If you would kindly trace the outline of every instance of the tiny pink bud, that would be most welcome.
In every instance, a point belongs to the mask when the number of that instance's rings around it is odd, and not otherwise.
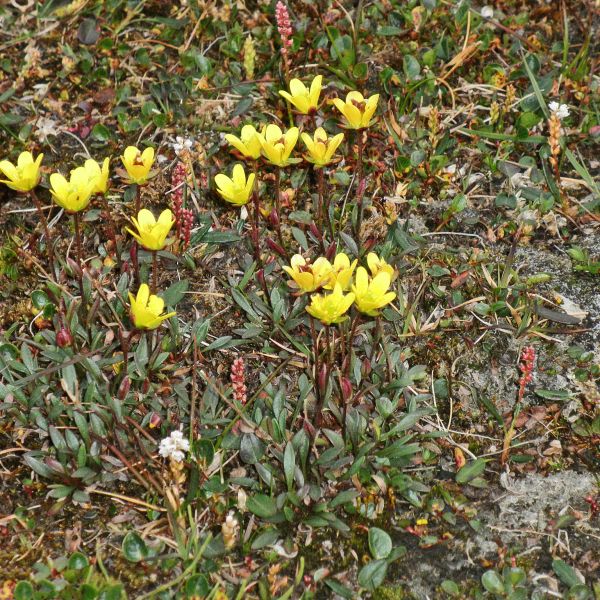
[[[82,272],[77,262],[70,258],[67,258],[67,263],[70,269],[73,274],[79,277],[82,273]]]
[[[374,238],[370,238],[366,240],[363,245],[364,246],[364,250],[365,252],[370,250],[375,244],[376,240]]]
[[[264,273],[264,269],[259,269],[256,273],[256,278],[258,282],[261,286],[264,286],[266,282],[265,279]]]
[[[367,183],[365,178],[363,178],[360,182],[358,186],[357,193],[357,197],[360,198],[365,195],[366,187],[366,183]]]
[[[353,391],[351,381],[346,377],[342,377],[340,384],[343,399],[346,402],[351,399]]]
[[[314,222],[311,222],[310,226],[310,230],[314,237],[318,239],[319,241],[322,237],[321,233]]]
[[[272,226],[276,228],[280,226],[280,221],[278,213],[276,209],[274,209],[270,212],[269,217],[269,219]]]
[[[71,334],[67,328],[63,327],[57,332],[56,337],[56,343],[59,347],[63,348],[71,346],[73,340]]]
[[[323,364],[319,370],[318,379],[318,385],[320,390],[323,395],[326,391],[328,380],[328,368],[326,364]]]
[[[162,420],[160,416],[157,413],[153,412],[150,417],[150,419],[148,425],[150,429],[153,429],[161,425]]]
[[[327,249],[326,254],[326,256],[327,260],[331,261],[335,257],[337,248],[337,244],[334,242],[332,242]]]
[[[367,378],[370,374],[372,369],[370,360],[366,357],[363,361],[361,370],[363,378]]]
[[[267,238],[266,243],[269,248],[280,255],[281,256],[285,258],[287,257],[285,250],[278,244],[270,238]]]
[[[127,396],[131,385],[131,381],[129,377],[125,376],[121,382],[119,386],[117,396],[119,400],[124,400]]]

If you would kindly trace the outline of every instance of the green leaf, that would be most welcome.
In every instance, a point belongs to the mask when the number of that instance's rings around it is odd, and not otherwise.
[[[276,501],[274,498],[263,494],[256,494],[256,495],[249,497],[247,501],[247,508],[254,514],[262,518],[271,518],[278,512]]]
[[[536,389],[535,394],[542,398],[550,400],[560,400],[562,401],[567,400],[572,397],[572,393],[567,390],[556,390],[540,389]]]
[[[122,542],[122,551],[126,559],[132,562],[139,562],[145,559],[148,555],[148,549],[143,539],[135,532],[128,532]]]
[[[366,564],[360,571],[358,575],[358,582],[360,586],[371,591],[373,591],[384,582],[387,571],[388,565],[385,560],[375,560]]]
[[[492,570],[488,570],[483,574],[481,578],[482,584],[487,591],[496,594],[504,594],[504,587],[503,582],[500,576],[496,571]]]
[[[480,458],[474,461],[469,463],[465,465],[457,472],[456,477],[456,482],[460,484],[464,484],[470,481],[480,475],[484,472],[487,460]]]
[[[184,280],[178,281],[174,283],[166,290],[160,294],[164,301],[167,306],[173,307],[181,300],[182,300],[189,286],[189,281],[185,279]]]
[[[251,547],[253,550],[257,550],[273,544],[276,542],[280,535],[279,531],[275,527],[271,527],[266,529],[257,536],[253,541]]]
[[[444,580],[441,584],[441,589],[447,594],[454,597],[458,597],[460,594],[460,590],[458,586],[454,581],[450,580]]]
[[[355,54],[352,39],[349,35],[343,35],[333,40],[331,47],[331,56],[340,63],[342,67],[347,68],[353,65],[355,61]]]
[[[40,290],[34,290],[31,295],[31,301],[34,307],[38,310],[42,310],[46,305],[50,303],[49,299],[45,292]]]
[[[403,61],[403,69],[406,76],[408,80],[413,80],[417,79],[420,74],[421,70],[420,64],[416,58],[409,54],[405,54]]]
[[[396,36],[402,34],[403,30],[401,28],[394,26],[383,26],[376,29],[376,34],[382,36]]]
[[[54,475],[52,469],[37,459],[29,455],[25,455],[24,458],[25,463],[36,473],[41,476],[46,478],[50,478]]]
[[[191,577],[186,583],[185,588],[186,595],[188,598],[195,597],[205,597],[209,594],[211,587],[206,578],[203,574],[196,574]]]
[[[559,559],[555,559],[552,563],[552,568],[555,573],[561,581],[563,583],[569,588],[582,583],[580,579],[574,569],[564,561]]]
[[[14,600],[33,600],[34,596],[34,591],[33,587],[30,582],[26,581],[19,581],[14,589],[13,594]]]
[[[79,552],[75,552],[70,556],[68,563],[68,568],[70,569],[79,570],[83,569],[89,565],[89,561],[85,555]]]
[[[92,128],[91,135],[93,139],[103,142],[108,142],[112,136],[110,131],[104,124],[98,123]]]
[[[383,559],[387,558],[392,550],[393,545],[390,536],[384,531],[376,527],[372,527],[369,529],[368,538],[369,548],[373,557],[376,559]]]
[[[59,499],[65,498],[69,496],[73,492],[74,488],[73,486],[64,485],[60,485],[52,486],[54,488],[49,492],[48,496],[52,498]]]
[[[288,490],[292,490],[294,480],[295,462],[295,451],[291,441],[289,441],[286,446],[284,453],[284,458],[283,460],[285,477]]]
[[[83,584],[80,589],[81,596],[81,600],[94,600],[98,597],[98,592],[94,586],[90,584]]]
[[[243,461],[248,464],[254,464],[260,461],[265,451],[265,445],[255,434],[249,433],[251,434],[243,434],[240,444],[240,456]]]
[[[102,589],[98,597],[98,600],[121,600],[123,595],[123,588],[121,584],[117,584],[115,585],[107,586]]]

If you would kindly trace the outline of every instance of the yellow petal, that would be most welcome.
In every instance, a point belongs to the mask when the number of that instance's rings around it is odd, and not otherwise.
[[[147,306],[148,300],[150,295],[150,291],[148,286],[146,283],[142,283],[139,288],[136,299],[137,303],[145,307]]]
[[[315,107],[318,105],[319,97],[321,92],[322,86],[322,75],[317,75],[313,80],[310,87],[310,94],[309,92],[311,104]]]
[[[302,81],[294,77],[290,82],[289,88],[292,96],[297,96],[308,95],[308,91],[306,87]]]

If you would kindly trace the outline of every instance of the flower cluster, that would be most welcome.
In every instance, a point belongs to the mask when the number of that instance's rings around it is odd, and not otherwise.
[[[238,521],[233,512],[234,511],[230,511],[222,525],[222,531],[223,543],[226,549],[231,549],[235,544],[237,540],[239,533],[240,526]]]
[[[232,385],[234,399],[244,405],[247,401],[247,391],[245,383],[244,362],[243,357],[238,357],[233,362],[231,369],[231,373],[230,377]]]
[[[189,451],[190,445],[189,441],[183,437],[183,431],[175,430],[167,437],[161,440],[158,451],[160,456],[176,462],[181,462],[185,459],[185,454]]]
[[[291,26],[291,22],[288,10],[285,4],[280,0],[279,0],[275,9],[275,13],[278,31],[282,41],[281,53],[285,63],[288,64],[288,48],[292,47],[292,42],[291,38],[293,31]]]
[[[307,150],[304,159],[319,168],[329,165],[334,161],[334,154],[344,139],[344,133],[338,133],[330,138],[323,127],[316,128],[312,136],[307,133],[300,135],[299,128],[294,126],[284,131],[277,124],[268,124],[259,131],[252,124],[247,124],[242,127],[239,137],[232,134],[225,134],[225,139],[245,160],[256,161],[262,157],[269,163],[279,168],[285,168],[302,160],[291,156],[300,136]],[[349,129],[362,130],[370,126],[379,100],[379,94],[366,98],[359,92],[353,91],[346,96],[345,101],[337,98],[332,101],[343,117],[342,126]],[[255,178],[254,172],[247,176],[242,165],[235,165],[231,177],[222,173],[214,177],[218,192],[224,200],[238,206],[243,206],[249,202],[254,188]],[[300,79],[291,79],[288,90],[278,92],[301,114],[313,114],[319,109],[319,100],[322,88],[322,75],[316,75],[308,88]]]
[[[567,118],[570,114],[569,106],[555,101],[553,101],[548,104],[549,111],[554,115],[560,120]]]
[[[358,311],[369,316],[378,316],[380,308],[386,307],[397,295],[389,290],[391,283],[396,276],[394,268],[374,253],[368,253],[367,263],[370,273],[362,266],[357,267],[358,260],[351,261],[345,253],[337,253],[332,264],[326,257],[319,257],[312,264],[300,255],[293,255],[289,266],[282,267],[292,280],[291,284],[300,294],[311,293],[321,289],[331,290],[331,294],[316,294],[311,297],[311,303],[306,307],[307,312],[327,325],[345,320],[347,311],[354,304]]]
[[[521,376],[519,383],[520,388],[522,389],[532,381],[535,359],[535,349],[531,346],[527,346],[523,348],[521,356],[521,363],[518,365],[521,372]]]
[[[109,158],[105,158],[101,164],[90,158],[84,164],[71,170],[68,179],[60,173],[52,173],[49,178],[50,192],[55,203],[69,213],[74,215],[77,241],[79,238],[79,227],[78,214],[87,208],[94,195],[105,196],[109,187]],[[161,250],[167,245],[167,237],[175,221],[172,212],[166,208],[157,219],[150,210],[142,208],[132,220],[136,230],[126,229],[142,247],[152,252]],[[0,161],[0,171],[8,178],[1,181],[15,191],[32,193],[41,180],[40,170],[43,153],[34,158],[31,152],[26,151],[20,154],[15,165],[7,160]],[[132,320],[136,329],[153,329],[159,326],[161,322],[176,313],[163,314],[164,302],[159,296],[151,295],[147,284],[141,284],[135,297],[129,293]],[[142,152],[131,146],[126,148],[121,159],[126,171],[126,178],[129,183],[144,184],[149,180],[154,159],[154,148],[147,148]],[[184,241],[188,241],[193,219],[191,211],[181,210]],[[78,256],[80,270],[81,274],[81,256]],[[137,251],[133,251],[132,256],[137,257]],[[78,241],[78,255],[80,250]]]

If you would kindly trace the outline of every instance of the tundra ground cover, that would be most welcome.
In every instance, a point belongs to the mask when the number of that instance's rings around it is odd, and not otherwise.
[[[0,484],[2,592],[9,598],[405,598],[599,598],[598,562],[598,410],[599,244],[597,24],[598,3],[498,2],[485,7],[465,2],[193,2],[12,2],[0,8],[1,202]]]

